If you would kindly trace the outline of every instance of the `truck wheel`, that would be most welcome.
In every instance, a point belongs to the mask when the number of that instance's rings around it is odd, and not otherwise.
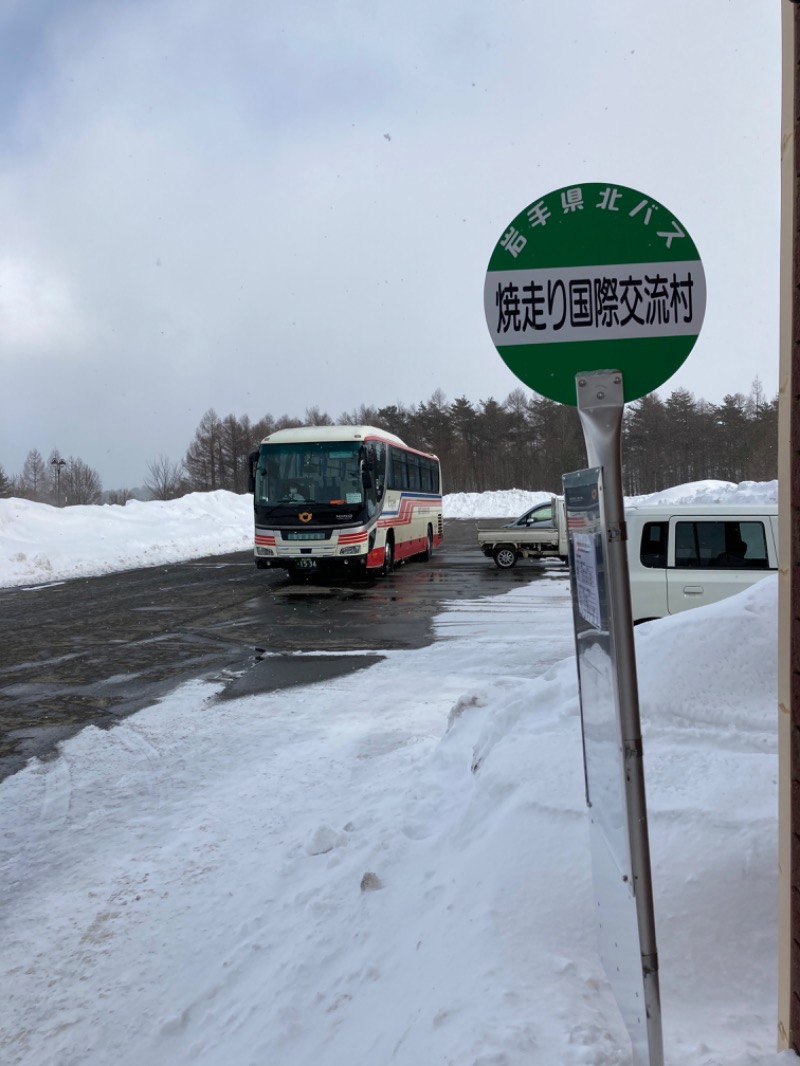
[[[495,562],[498,567],[502,569],[509,569],[515,566],[518,558],[517,551],[512,545],[505,544],[497,546],[494,550],[493,557]]]

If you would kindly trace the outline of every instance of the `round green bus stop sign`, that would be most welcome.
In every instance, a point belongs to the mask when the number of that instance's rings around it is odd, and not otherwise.
[[[565,404],[577,405],[575,377],[578,373],[612,369],[622,371],[626,403],[658,388],[684,363],[701,329],[706,303],[705,275],[697,249],[685,228],[663,205],[637,190],[617,185],[590,183],[557,189],[526,207],[506,229],[492,253],[485,282],[484,301],[487,323],[495,346],[510,370],[525,384],[546,397]]]

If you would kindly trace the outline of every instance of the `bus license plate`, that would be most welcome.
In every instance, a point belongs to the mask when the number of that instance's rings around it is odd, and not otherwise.
[[[307,558],[303,558],[296,561],[296,565],[298,568],[309,569],[315,569],[317,564],[315,559]]]

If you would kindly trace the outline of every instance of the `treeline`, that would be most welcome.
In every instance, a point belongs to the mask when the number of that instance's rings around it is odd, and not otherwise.
[[[77,457],[62,458],[57,449],[52,451],[46,460],[38,449],[32,450],[27,455],[21,472],[16,475],[8,476],[0,465],[0,497],[17,497],[59,506],[108,502],[113,493],[103,493],[101,480],[97,472]],[[124,498],[112,502],[125,502]]]
[[[745,480],[764,481],[776,479],[778,475],[778,397],[768,401],[757,378],[748,397],[740,393],[726,395],[720,405],[696,400],[689,391],[677,389],[663,402],[655,395],[649,395],[628,406],[624,422],[623,455],[624,490],[627,495],[649,493],[667,487],[697,480],[718,479],[738,483]]]
[[[446,492],[475,492],[512,488],[561,492],[561,474],[586,466],[585,440],[576,409],[516,389],[502,402],[490,399],[473,404],[463,396],[449,403],[438,389],[429,400],[412,407],[394,405],[378,408],[363,405],[334,419],[318,408],[307,409],[303,419],[265,417],[257,422],[231,415],[221,418],[212,410],[205,413],[182,462],[171,464],[162,457],[150,467],[147,487],[164,499],[188,490],[205,491],[222,488],[241,493],[247,487],[247,457],[262,438],[275,430],[303,425],[366,424],[385,428],[416,448],[439,455]],[[664,401],[654,393],[626,406],[623,428],[623,467],[625,495],[643,494],[690,481],[718,479],[737,483],[744,480],[771,480],[777,477],[778,399],[767,401],[757,378],[749,395],[728,394],[719,405],[696,399],[687,390],[677,389]]]
[[[440,390],[416,406],[359,407],[334,419],[316,407],[307,409],[303,418],[265,416],[257,421],[231,414],[221,417],[211,408],[203,416],[182,460],[174,461],[162,455],[148,464],[144,483],[145,495],[155,499],[174,499],[188,492],[224,489],[240,494],[247,490],[247,457],[264,437],[279,429],[305,425],[366,424],[384,428],[418,449],[437,454],[441,460],[445,492],[476,492],[512,488],[561,492],[561,474],[586,466],[584,439],[576,409],[519,389],[500,402],[492,398],[474,404],[463,396],[449,402]],[[623,429],[623,471],[625,495],[641,495],[686,482],[713,479],[735,482],[777,478],[778,398],[768,401],[757,378],[748,396],[739,393],[726,395],[721,404],[712,404],[683,389],[676,389],[664,400],[654,393],[626,406]],[[103,494],[98,475],[77,458],[58,464],[55,451],[47,460],[33,450],[19,476],[9,479],[0,468],[0,495],[16,495],[61,504],[108,502],[124,503],[131,493],[126,490]]]

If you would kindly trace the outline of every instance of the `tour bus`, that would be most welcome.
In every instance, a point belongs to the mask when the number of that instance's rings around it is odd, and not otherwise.
[[[388,574],[395,563],[415,555],[428,559],[442,540],[443,530],[440,467],[437,457],[409,448],[397,436],[375,427],[342,425],[302,427],[277,431],[266,437],[250,458],[250,490],[254,495],[255,533],[255,563],[258,568],[283,567],[294,580],[338,569],[363,574]]]

